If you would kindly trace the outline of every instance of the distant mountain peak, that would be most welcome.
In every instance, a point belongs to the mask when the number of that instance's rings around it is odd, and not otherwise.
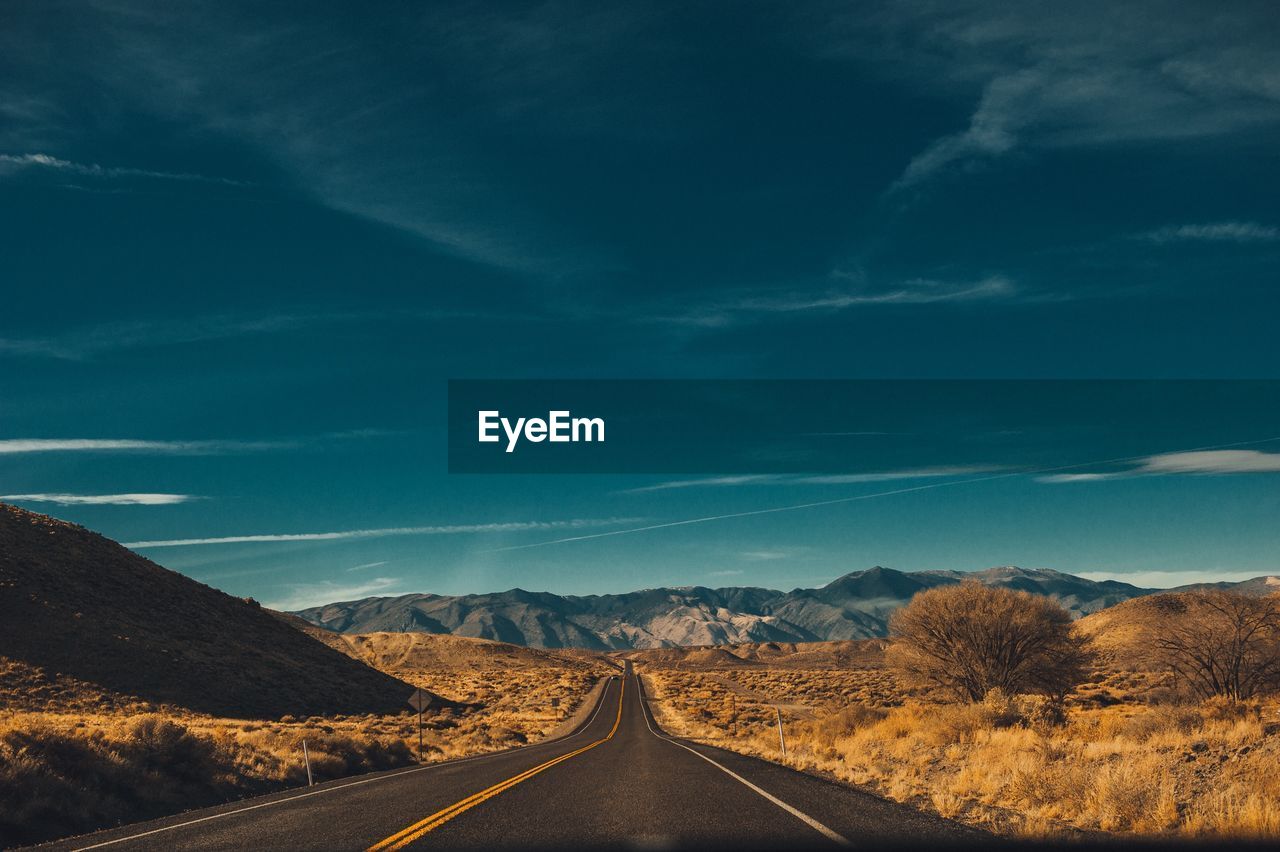
[[[870,568],[851,571],[828,582],[823,588],[828,588],[849,581],[857,581],[867,578],[875,578],[885,576],[905,575],[905,572],[877,565]]]

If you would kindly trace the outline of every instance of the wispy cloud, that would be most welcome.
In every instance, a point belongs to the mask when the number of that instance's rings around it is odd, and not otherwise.
[[[1052,484],[1063,484],[1093,482],[1105,481],[1124,477],[1131,474],[1121,472],[1096,472],[1092,473],[1070,473],[1054,474],[1037,477],[1036,482]]]
[[[1275,125],[1280,119],[1280,86],[1275,75],[1273,38],[1253,14],[1207,16],[1192,8],[1151,3],[1105,4],[1067,7],[1035,3],[895,4],[871,14],[854,9],[827,23],[818,39],[828,55],[846,57],[930,94],[972,104],[966,122],[956,130],[929,143],[910,160],[890,191],[904,191],[944,173],[966,173],[1022,151],[1206,138]]]
[[[40,453],[126,453],[168,455],[232,455],[280,450],[295,450],[327,446],[340,442],[374,439],[404,433],[376,428],[364,428],[305,436],[265,440],[217,439],[183,440],[166,440],[119,438],[16,438],[0,439],[0,455]]]
[[[866,473],[807,476],[794,479],[793,482],[800,484],[814,484],[821,485],[867,483],[882,482],[908,479],[962,476],[1008,470],[1008,466],[992,465],[968,465],[964,466],[947,466]]]
[[[788,558],[791,554],[786,551],[778,550],[757,550],[755,551],[746,551],[738,554],[741,559],[752,562],[767,561],[776,561]],[[733,573],[742,573],[740,570]]]
[[[741,570],[720,570],[716,571],[708,572],[708,576],[715,577],[724,577],[741,575],[745,572]]]
[[[361,564],[344,569],[349,572],[359,571],[382,566],[388,564],[387,559],[382,561],[379,561]]]
[[[77,452],[121,452],[184,455],[208,455],[233,454],[296,447],[299,443],[295,441],[192,440],[98,439],[83,438],[67,439],[29,439],[12,438],[0,440],[0,455],[13,454]]]
[[[955,163],[982,157],[993,157],[1008,152],[1017,145],[1019,127],[1023,120],[1019,112],[1018,102],[1026,100],[1037,89],[1039,74],[1029,71],[1023,71],[994,79],[988,86],[964,130],[937,140],[912,159],[889,191],[896,192],[914,186]]]
[[[1254,450],[1210,450],[1202,451],[1170,453],[1152,456],[1144,460],[1140,468],[1143,472],[1156,473],[1194,473],[1211,474],[1266,473],[1280,472],[1280,453],[1270,453]]]
[[[1280,473],[1280,454],[1253,450],[1219,449],[1169,453],[1155,455],[1136,460],[1132,466],[1124,470],[1068,473],[1055,474],[1038,477],[1036,481],[1053,484],[1095,482],[1140,476],[1184,474],[1217,475],[1235,474]]]
[[[746,485],[776,481],[779,477],[771,475],[736,475],[682,480],[674,480],[623,490],[617,493],[632,494],[689,488]]]
[[[255,335],[279,334],[345,322],[371,319],[370,314],[304,312],[295,314],[279,314],[258,316],[217,315],[156,320],[141,320],[107,323],[46,336],[14,338],[0,336],[0,354],[79,360],[104,353],[143,348],[169,346],[239,338]]]
[[[603,63],[616,64],[618,49],[636,49],[626,34],[646,26],[651,16],[630,9],[571,10],[542,6],[501,16],[472,11],[415,8],[387,14],[386,22],[410,36],[397,42],[362,34],[322,17],[292,16],[285,19],[227,8],[196,22],[171,8],[127,0],[80,9],[84,26],[103,35],[85,42],[75,33],[55,34],[52,48],[70,57],[77,86],[47,73],[47,49],[19,47],[49,33],[13,28],[6,59],[29,91],[50,104],[43,128],[10,133],[7,149],[48,151],[78,131],[71,120],[84,97],[93,98],[112,119],[132,110],[230,138],[277,164],[284,177],[327,206],[423,237],[445,250],[486,264],[561,279],[583,268],[611,265],[590,243],[544,216],[493,167],[492,152],[472,143],[480,125],[542,126],[544,133],[562,134],[587,122],[593,133],[615,133],[619,118],[638,108],[634,97],[620,101],[595,70]],[[458,68],[466,68],[459,101],[441,95],[438,80]]]
[[[889,481],[969,475],[1004,470],[1008,468],[991,465],[968,465],[964,466],[947,466],[860,473],[816,475],[757,474],[713,477],[668,481],[626,490],[618,493],[643,493],[676,489],[711,487],[730,487],[748,485],[832,485],[885,482]]]
[[[159,493],[134,493],[95,495],[85,495],[57,493],[0,495],[0,501],[15,503],[51,503],[65,506],[78,505],[144,505],[149,506],[178,504],[203,499],[194,495]]]
[[[124,546],[137,549],[254,543],[354,540],[398,536],[476,534],[486,534],[534,531],[585,529],[632,523],[644,520],[639,518],[608,518],[604,519],[578,519],[546,521],[508,522],[363,529],[312,533],[281,533],[127,542]]]
[[[699,327],[714,328],[763,319],[771,316],[834,313],[859,307],[894,305],[925,305],[955,302],[993,301],[1013,298],[1020,292],[1012,280],[1002,275],[992,275],[975,280],[947,280],[931,278],[913,278],[882,288],[863,286],[856,288],[831,289],[820,292],[778,292],[743,294],[738,297],[695,306],[658,316],[657,321]]]
[[[1140,235],[1142,239],[1157,243],[1194,242],[1268,243],[1280,241],[1280,228],[1253,222],[1230,221],[1224,222],[1201,224],[1190,224],[1163,227]]]
[[[362,584],[346,585],[330,581],[287,585],[288,593],[283,597],[265,604],[269,608],[282,611],[293,611],[335,602],[348,601],[381,594],[393,593],[403,582],[401,578],[379,577]]]
[[[73,174],[78,176],[103,179],[122,178],[134,178],[211,183],[235,186],[248,186],[246,182],[220,177],[189,173],[180,173],[128,167],[106,167],[93,163],[82,163],[65,160],[45,153],[34,153],[12,154],[0,153],[0,173],[27,168],[38,168]]]

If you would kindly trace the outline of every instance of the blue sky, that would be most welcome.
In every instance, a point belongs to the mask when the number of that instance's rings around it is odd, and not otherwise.
[[[764,3],[686,6],[596,3],[381,5],[376,15],[354,4],[136,3],[9,3],[0,48],[0,495],[130,542],[309,535],[314,537],[138,548],[161,563],[231,592],[291,607],[377,592],[530,588],[599,593],[660,584],[812,585],[867,566],[973,569],[1008,563],[1157,582],[1278,572],[1279,445],[1258,444],[1190,458],[1156,444],[1122,476],[1050,481],[1028,474],[823,506],[509,551],[514,545],[866,494],[972,474],[893,468],[878,482],[735,481],[639,491],[660,479],[616,476],[451,477],[445,473],[444,382],[449,378],[1280,378],[1276,325],[1280,295],[1280,36],[1269,4]],[[1280,436],[1234,433],[1226,422],[1215,443]]]

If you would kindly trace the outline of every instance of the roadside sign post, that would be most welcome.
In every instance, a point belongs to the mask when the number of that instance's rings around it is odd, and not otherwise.
[[[777,715],[777,725],[780,741],[782,759],[785,761],[787,757],[787,750],[780,711],[780,708],[775,705],[775,711]]]
[[[308,781],[308,786],[313,786],[314,782],[313,777],[306,740],[305,737],[302,741],[302,747],[304,754],[304,759]]]
[[[416,710],[418,715],[418,734],[419,758],[420,762],[425,762],[423,739],[423,712],[426,707],[430,706],[431,700],[430,694],[421,689],[417,689],[409,698],[407,703]]]

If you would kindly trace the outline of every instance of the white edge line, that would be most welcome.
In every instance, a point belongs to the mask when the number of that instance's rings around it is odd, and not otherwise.
[[[510,754],[507,750],[413,767],[322,789],[218,813],[176,824],[162,827],[101,842],[87,846],[73,846],[74,852],[84,852],[173,830],[221,818],[245,813],[262,808],[293,802],[313,796],[374,782],[388,780],[421,771],[470,762]],[[608,685],[607,681],[595,710],[589,719],[577,730],[563,737],[527,746],[532,748],[566,740],[582,733],[593,723],[605,701]],[[607,680],[613,680],[613,676],[608,676]]]
[[[641,704],[642,714],[651,733],[656,737],[679,747],[708,762],[772,803],[791,814],[834,842],[844,846],[854,845],[846,838],[820,822],[778,798],[719,763],[711,758],[676,740],[658,733],[651,722],[644,696],[644,688],[638,672],[636,678],[639,687],[637,691]]]

